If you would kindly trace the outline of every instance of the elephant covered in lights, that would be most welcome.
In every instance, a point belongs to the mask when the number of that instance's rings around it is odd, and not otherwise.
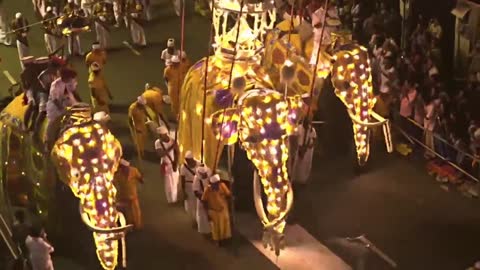
[[[9,201],[1,203],[10,204],[35,210],[41,219],[51,225],[55,233],[61,226],[52,223],[58,222],[54,212],[58,210],[59,200],[56,196],[55,189],[57,177],[71,189],[73,194],[79,199],[79,209],[82,220],[93,233],[98,258],[103,268],[108,270],[112,270],[117,266],[119,241],[124,241],[124,235],[132,226],[125,223],[125,219],[121,213],[116,210],[116,190],[112,183],[113,175],[117,168],[122,154],[121,145],[104,124],[92,120],[91,109],[88,104],[80,104],[68,109],[62,124],[63,128],[50,154],[45,157],[42,142],[35,142],[30,134],[23,127],[23,121],[26,108],[23,104],[23,94],[13,99],[0,114],[0,156],[2,164],[6,165],[1,172],[2,197],[11,192],[2,188],[12,186],[22,175],[27,182],[23,184],[26,191],[15,189]],[[46,133],[45,122],[40,131],[41,136]],[[13,201],[17,196],[23,199]],[[4,212],[2,207],[2,214],[10,214]],[[124,264],[126,259],[123,255]]]
[[[210,119],[211,127],[217,139],[229,145],[239,142],[246,151],[248,157],[253,163],[257,169],[254,179],[254,197],[256,210],[264,226],[264,235],[263,240],[265,247],[269,246],[278,255],[284,245],[283,234],[286,223],[285,219],[293,203],[293,193],[287,169],[287,162],[289,155],[287,142],[289,136],[295,132],[301,118],[303,102],[300,96],[286,98],[277,91],[266,89],[255,89],[247,92],[241,96],[234,107],[220,110],[214,113]],[[261,197],[261,185],[267,197],[266,214]]]
[[[238,98],[238,95],[251,89],[262,87],[271,88],[272,84],[269,77],[260,64],[254,61],[248,62],[237,61],[232,77],[231,91],[227,91],[231,65],[231,61],[214,55],[208,58],[203,58],[192,66],[187,74],[180,93],[180,113],[178,131],[178,141],[181,155],[180,160],[182,161],[186,151],[191,151],[196,159],[200,160],[201,156],[202,142],[202,132],[204,136],[203,146],[205,150],[204,153],[204,162],[208,167],[212,168],[216,165],[215,163],[219,158],[214,155],[217,153],[222,154],[223,144],[218,145],[217,141],[210,130],[205,128],[204,121],[212,114],[218,110],[227,107],[231,105],[234,99]],[[208,66],[209,71],[206,80],[206,89],[204,88],[205,78],[205,68]],[[202,102],[205,97],[205,104]],[[236,74],[242,74],[241,77]]]
[[[376,126],[383,126],[387,151],[392,153],[393,149],[390,134],[390,122],[373,111],[376,100],[373,93],[370,62],[367,49],[352,41],[348,33],[333,33],[333,43],[323,47],[318,58],[318,64],[316,74],[309,63],[314,45],[310,25],[301,22],[297,18],[292,21],[286,20],[278,24],[276,28],[268,33],[265,43],[265,52],[263,60],[263,66],[271,76],[273,82],[277,89],[282,87],[282,78],[273,74],[281,74],[286,62],[292,63],[295,71],[295,78],[288,86],[288,94],[309,92],[314,75],[319,83],[314,87],[314,103],[316,103],[320,90],[325,79],[330,75],[337,96],[347,108],[348,113],[352,121],[358,162],[361,167],[369,160],[369,144],[370,128]],[[314,111],[315,106],[311,106]]]

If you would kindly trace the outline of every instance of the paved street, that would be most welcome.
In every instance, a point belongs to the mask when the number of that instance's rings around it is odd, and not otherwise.
[[[331,92],[323,92],[321,117],[328,123],[320,127],[320,150],[316,155],[310,185],[296,190],[296,202],[292,219],[346,260],[352,263],[345,249],[336,247],[330,241],[335,238],[366,234],[370,240],[398,263],[400,270],[451,270],[464,269],[480,257],[477,246],[480,241],[479,201],[466,198],[455,192],[446,192],[426,174],[422,160],[401,158],[396,154],[387,155],[384,150],[383,142],[374,147],[369,167],[361,174],[356,174],[352,165],[354,160],[348,150],[351,139],[350,127],[344,112]],[[146,229],[128,235],[128,269],[141,270],[171,269],[176,270],[254,269],[267,270],[277,268],[245,239],[237,235],[229,248],[217,248],[194,231],[181,206],[167,206],[160,177],[158,164],[155,157],[144,163],[145,184],[140,188],[140,197]],[[180,43],[180,19],[175,16],[170,1],[154,0],[153,14],[155,19],[146,27],[148,45],[139,57],[121,43],[130,40],[129,34],[124,28],[112,30],[111,39],[114,49],[109,51],[106,78],[114,97],[112,113],[112,129],[121,141],[127,155],[134,160],[126,119],[128,105],[141,93],[146,82],[165,89],[162,76],[164,67],[160,59],[160,52],[165,47],[167,38],[174,37]],[[208,20],[192,14],[190,6],[186,22],[186,50],[192,60],[196,61],[206,53],[209,28]],[[20,71],[16,48],[1,46],[0,51],[0,71],[7,70],[17,79]],[[251,178],[237,178],[238,205],[251,210],[253,204],[248,198],[251,194]],[[56,270],[94,269],[82,258],[62,258],[56,258]],[[35,21],[30,0],[16,0],[4,2],[11,17],[18,9],[25,13],[30,22]],[[40,26],[31,30],[30,37],[32,51],[37,57],[45,54],[43,35]],[[84,100],[89,100],[86,69],[80,57],[73,61],[79,74],[79,90]],[[384,263],[373,257],[367,270],[389,269]],[[8,80],[0,73],[0,95],[7,96]],[[94,37],[93,33],[87,33],[82,39],[84,51],[88,49]]]

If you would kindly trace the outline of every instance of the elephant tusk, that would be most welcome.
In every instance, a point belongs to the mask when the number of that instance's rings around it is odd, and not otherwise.
[[[254,198],[255,206],[257,213],[262,221],[263,225],[264,225],[265,229],[269,229],[275,226],[284,221],[291,208],[293,205],[293,194],[291,185],[289,182],[289,190],[286,195],[287,197],[286,210],[282,214],[271,221],[266,216],[261,198],[260,191],[260,183],[258,173],[259,172],[255,171],[254,176]]]
[[[354,115],[349,111],[348,113],[350,117],[354,123],[365,127],[374,127],[378,126],[383,125],[388,121],[374,112],[371,113],[372,117],[378,120],[377,116],[378,117],[384,120],[380,120],[377,122],[372,122],[374,123],[369,122],[365,122],[358,118],[358,116]]]
[[[254,201],[255,207],[257,214],[260,218],[264,226],[269,223],[269,221],[264,210],[263,202],[262,201],[260,192],[261,192],[260,188],[261,189],[258,172],[255,169],[254,176],[254,191],[253,189],[254,195]]]
[[[103,233],[107,234],[112,233],[122,233],[130,230],[133,229],[133,225],[130,224],[121,226],[122,227],[117,227],[112,229],[108,229],[100,228],[91,224],[89,217],[87,213],[83,212],[83,211],[80,204],[79,206],[79,210],[82,220],[87,226],[90,230],[96,233]]]

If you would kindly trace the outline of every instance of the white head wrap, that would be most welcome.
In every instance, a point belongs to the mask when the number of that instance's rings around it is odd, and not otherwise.
[[[15,18],[18,19],[20,19],[22,17],[22,13],[18,12],[15,14]]]
[[[168,134],[168,130],[165,126],[161,126],[159,127],[158,127],[156,131],[157,131],[158,134],[163,135]]]
[[[52,11],[52,7],[50,6],[49,5],[46,9],[46,12],[48,12]]]
[[[216,183],[220,181],[221,180],[218,174],[213,175],[210,179],[211,184],[212,183]]]
[[[126,161],[128,160],[122,159],[120,160],[120,164],[127,167],[130,166],[130,162]]]
[[[110,121],[111,119],[110,115],[103,111],[96,112],[93,116],[94,121],[99,122],[105,122],[103,123]]]
[[[137,97],[137,102],[143,105],[146,105],[146,99],[141,95]]]
[[[185,158],[188,159],[193,159],[193,153],[191,151],[187,151],[185,155]]]
[[[438,69],[436,67],[432,67],[432,69],[431,67],[428,73],[430,77],[431,76],[438,75],[439,73]]]
[[[167,42],[167,47],[173,47],[175,44],[175,42],[173,38],[169,38]]]
[[[99,43],[93,43],[92,45],[92,49],[95,50],[102,48],[101,47]]]
[[[162,99],[165,104],[171,104],[171,97],[168,95],[164,95],[163,94]]]

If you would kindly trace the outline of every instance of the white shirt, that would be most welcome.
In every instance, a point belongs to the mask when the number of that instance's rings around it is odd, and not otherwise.
[[[186,166],[187,166],[186,164],[182,164],[181,168],[180,169],[180,176],[185,177],[185,181],[188,183],[193,183],[195,175],[196,170],[198,165],[198,161],[194,168],[190,168],[190,166],[187,170]],[[189,171],[191,170],[192,172]],[[193,171],[193,175],[192,173]]]
[[[67,83],[63,82],[61,78],[57,78],[56,80],[52,82],[50,89],[49,96],[49,101],[57,100],[61,101],[64,106],[70,106],[76,102],[76,100],[73,94],[76,90],[77,85],[77,81],[75,80],[71,80]]]
[[[25,243],[30,253],[30,258],[32,265],[33,270],[54,270],[50,254],[54,252],[54,248],[42,238],[34,238],[29,235],[26,239]]]
[[[204,178],[206,179],[201,179],[200,176],[196,175],[194,178],[193,186],[193,190],[197,192],[203,193],[208,186],[209,185],[209,181],[210,177]],[[201,188],[203,187],[203,189]],[[202,185],[203,183],[203,186]]]
[[[184,50],[180,56],[180,50],[176,49],[175,49],[173,54],[168,53],[168,49],[164,49],[162,52],[161,57],[162,60],[164,60],[166,65],[171,65],[171,57],[172,59],[173,55],[176,55],[181,58],[185,58],[186,56],[186,52],[185,54]]]
[[[155,142],[155,149],[157,150],[161,149],[162,150],[167,150],[174,144],[174,140],[170,138],[169,142],[163,142],[159,139],[158,138]],[[167,156],[162,157],[161,160],[162,163],[166,163],[171,164],[174,159],[174,150],[173,148],[169,151],[168,155],[170,156],[170,160]],[[163,148],[162,146],[163,143]]]

